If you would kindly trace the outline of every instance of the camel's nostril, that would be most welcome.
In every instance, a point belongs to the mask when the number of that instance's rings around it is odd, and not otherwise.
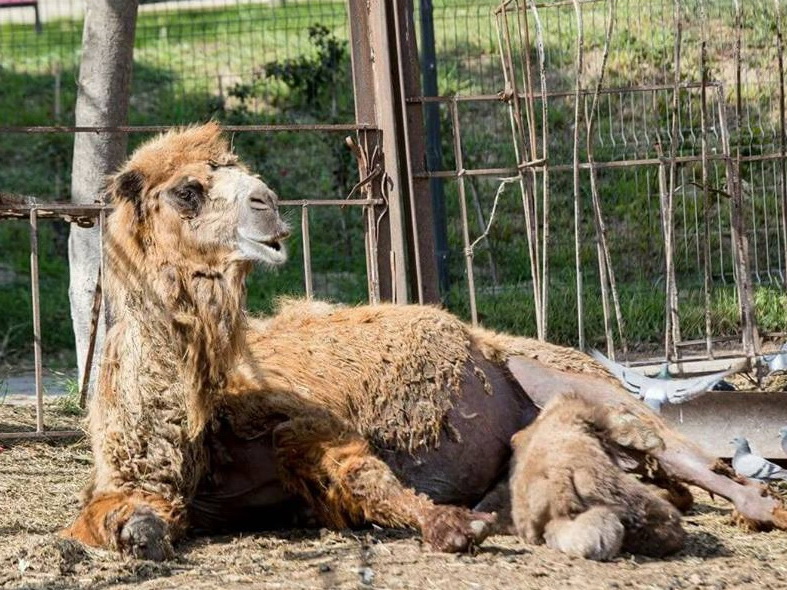
[[[264,211],[270,210],[270,206],[262,199],[258,197],[250,197],[250,205],[252,209]]]

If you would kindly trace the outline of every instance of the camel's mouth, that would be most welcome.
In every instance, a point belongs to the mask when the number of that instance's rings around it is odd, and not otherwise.
[[[252,235],[248,235],[241,231],[238,235],[239,238],[238,243],[239,249],[243,258],[273,265],[280,265],[287,261],[287,254],[285,245],[283,241],[286,236],[268,237],[261,238]]]
[[[269,248],[270,248],[278,252],[281,251],[282,245],[281,241],[275,240],[267,240],[267,241],[260,242]]]

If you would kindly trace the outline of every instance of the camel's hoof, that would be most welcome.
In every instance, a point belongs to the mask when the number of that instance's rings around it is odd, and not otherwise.
[[[613,442],[622,447],[646,452],[656,450],[664,447],[664,443],[660,436],[637,416],[630,412],[623,410],[612,412],[609,418],[609,430],[608,435]]]
[[[440,505],[434,508],[427,523],[421,528],[424,539],[434,550],[451,553],[468,551],[482,542],[491,533],[496,520],[496,514],[471,511],[461,507]]]
[[[155,561],[163,561],[174,557],[174,551],[169,536],[167,523],[148,507],[138,507],[121,529],[119,536],[119,548],[121,553],[140,559]]]

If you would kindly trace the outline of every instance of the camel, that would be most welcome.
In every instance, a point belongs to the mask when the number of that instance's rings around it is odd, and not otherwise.
[[[626,446],[646,453],[662,445],[660,438],[631,414],[603,405],[592,404],[573,393],[552,399],[532,424],[512,437],[513,456],[510,482],[512,518],[517,533],[531,543],[545,545],[571,555],[597,560],[613,559],[621,550],[659,557],[678,551],[683,547],[685,536],[678,509],[645,484],[623,471],[616,460],[615,443],[625,440]]]
[[[474,328],[444,310],[429,306],[385,304],[344,308],[311,301],[285,301],[277,314],[267,318],[252,318],[244,311],[244,279],[255,261],[272,267],[285,262],[288,227],[279,217],[276,195],[237,160],[216,123],[169,132],[139,147],[109,183],[108,195],[115,208],[104,231],[105,265],[110,319],[96,392],[89,406],[88,424],[96,471],[84,493],[82,511],[64,534],[88,544],[113,548],[126,555],[159,560],[172,556],[172,544],[189,531],[237,530],[244,527],[267,528],[310,522],[336,527],[370,524],[413,528],[437,551],[464,551],[500,528],[509,516],[508,479],[512,435],[532,423],[548,399],[571,391],[595,404],[616,406],[636,416],[664,441],[664,446],[643,454],[631,449],[633,463],[657,465],[666,481],[681,478],[732,500],[743,517],[757,526],[787,526],[787,514],[779,502],[759,488],[737,480],[622,389],[611,375],[584,353],[538,341]]]

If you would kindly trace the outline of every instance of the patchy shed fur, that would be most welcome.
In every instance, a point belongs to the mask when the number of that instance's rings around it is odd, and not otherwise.
[[[389,305],[329,308],[309,302],[285,301],[277,314],[266,320],[251,320],[246,334],[251,362],[241,367],[235,383],[230,383],[230,392],[256,387],[274,400],[295,394],[305,404],[317,404],[345,420],[375,447],[413,450],[437,445],[440,434],[446,426],[444,418],[460,388],[466,362],[470,362],[471,340],[467,326],[454,316],[433,307]],[[358,337],[360,326],[364,337]]]
[[[566,553],[592,559],[605,560],[613,558],[621,548],[630,552],[659,556],[678,551],[683,545],[685,536],[678,511],[668,502],[654,494],[651,489],[623,471],[609,454],[602,440],[614,443],[624,439],[631,448],[648,451],[660,446],[661,440],[631,415],[604,405],[594,405],[575,395],[556,397],[532,425],[512,437],[514,452],[511,477],[512,515],[517,532],[531,543],[542,543]]]

